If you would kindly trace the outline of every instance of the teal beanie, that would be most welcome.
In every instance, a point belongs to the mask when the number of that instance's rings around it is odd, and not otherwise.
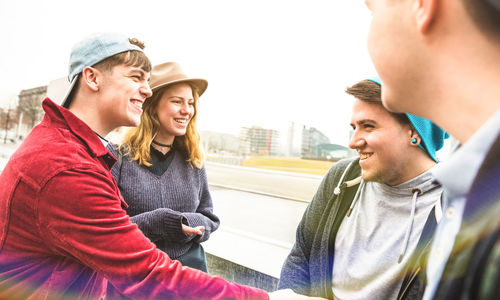
[[[436,156],[436,152],[442,148],[444,144],[445,139],[449,138],[449,135],[442,129],[430,121],[424,118],[406,113],[408,119],[419,135],[422,141],[419,146],[421,148],[426,151],[431,158],[438,163],[438,160]],[[365,79],[374,82],[382,86],[381,81],[379,77],[372,77],[374,78]]]

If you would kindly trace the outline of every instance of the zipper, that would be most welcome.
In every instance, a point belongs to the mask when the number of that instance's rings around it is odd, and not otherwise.
[[[410,286],[415,279],[419,272],[420,272],[421,268],[420,265],[412,275],[408,283],[405,287],[405,288],[402,293],[399,299],[398,300],[404,299],[403,298],[404,296]]]

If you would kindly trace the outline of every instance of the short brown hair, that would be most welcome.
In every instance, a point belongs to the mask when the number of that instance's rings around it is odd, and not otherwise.
[[[370,80],[363,80],[350,87],[346,88],[345,92],[350,95],[361,101],[380,105],[383,107],[381,96],[381,86],[378,84]],[[408,124],[410,123],[408,119],[405,114],[401,113],[394,113],[388,111],[392,116],[402,124]]]
[[[110,71],[114,66],[125,64],[123,65],[138,67],[142,69],[146,72],[150,72],[152,68],[151,62],[143,52],[134,50],[129,50],[131,51],[122,52],[107,58],[93,66],[94,67],[102,71]],[[146,48],[145,47],[144,43],[135,38],[129,38],[129,42],[137,46],[142,49]]]
[[[495,37],[498,42],[500,31],[500,7],[495,7],[491,2],[495,0],[462,0],[465,9],[474,22],[479,28],[483,32],[491,37]]]

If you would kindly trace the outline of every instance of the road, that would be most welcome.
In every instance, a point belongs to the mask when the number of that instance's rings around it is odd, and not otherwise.
[[[206,166],[209,183],[214,186],[236,188],[245,191],[255,191],[274,196],[280,196],[299,201],[309,202],[313,197],[323,176],[295,173],[260,169],[222,164],[210,162],[206,162]]]
[[[214,211],[221,220],[221,226],[204,245],[206,250],[210,253],[273,276],[278,277],[281,267],[295,240],[295,234],[296,228],[309,202],[312,198],[321,180],[321,176],[307,175],[226,165],[208,162],[206,166],[210,189],[214,204]]]

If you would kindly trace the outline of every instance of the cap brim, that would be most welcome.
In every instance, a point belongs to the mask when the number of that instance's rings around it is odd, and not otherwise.
[[[153,93],[165,87],[178,83],[187,82],[185,83],[190,83],[197,87],[198,89],[198,96],[200,96],[204,93],[208,86],[208,81],[204,79],[196,78],[186,78],[184,79],[180,79],[167,82],[159,85],[153,88],[152,89]]]
[[[61,103],[61,106],[67,109],[68,109],[70,104],[71,104],[73,90],[80,76],[80,74],[78,74],[70,84],[66,93]]]

